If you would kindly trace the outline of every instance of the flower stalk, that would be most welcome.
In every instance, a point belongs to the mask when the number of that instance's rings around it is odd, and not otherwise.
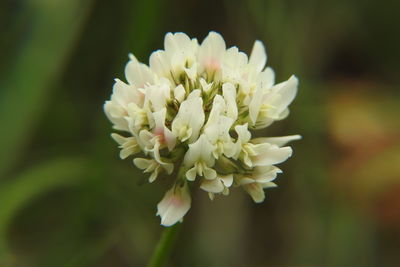
[[[166,227],[163,231],[160,240],[159,240],[151,257],[147,266],[148,267],[160,267],[164,265],[168,258],[176,241],[177,237],[177,235],[181,226],[181,222],[176,224],[170,227]]]

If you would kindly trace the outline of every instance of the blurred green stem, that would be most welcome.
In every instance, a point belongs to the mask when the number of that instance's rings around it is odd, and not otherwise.
[[[181,226],[181,222],[176,224],[170,227],[168,227],[164,229],[160,239],[152,255],[148,264],[148,267],[159,267],[163,266],[163,265],[168,258],[175,243],[177,236],[177,234]]]

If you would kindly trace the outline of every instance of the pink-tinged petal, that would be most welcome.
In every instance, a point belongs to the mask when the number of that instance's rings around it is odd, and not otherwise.
[[[158,212],[157,210],[157,215],[161,216],[161,225],[167,226],[171,226],[181,220],[190,208],[191,204],[191,198],[189,189],[186,183],[182,186],[176,185],[172,188],[166,192],[165,196],[157,206]]]
[[[213,72],[216,71],[220,71],[222,62],[226,49],[225,42],[221,35],[215,32],[210,32],[208,36],[204,40],[201,45],[198,52],[198,58],[200,65],[200,72],[205,70]]]

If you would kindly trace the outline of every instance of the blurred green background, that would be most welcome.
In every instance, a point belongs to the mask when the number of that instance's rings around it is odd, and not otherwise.
[[[212,30],[220,32],[229,46],[236,45],[248,54],[256,38],[266,43],[269,64],[276,70],[278,81],[286,79],[294,72],[300,79],[299,94],[292,106],[289,118],[270,127],[262,135],[302,134],[303,140],[293,144],[295,154],[287,163],[280,165],[285,172],[278,177],[278,188],[268,190],[266,202],[256,205],[240,190],[236,190],[228,197],[219,197],[212,202],[204,192],[196,192],[191,210],[186,218],[168,266],[219,267],[234,266],[400,266],[400,102],[399,1],[365,1],[347,0],[327,1],[307,0],[191,1],[175,0],[119,1],[81,0],[1,0],[0,5],[0,120],[1,124],[0,153],[0,266],[24,267],[85,266],[107,267],[144,266],[161,233],[160,219],[155,217],[156,205],[169,185],[165,180],[149,185],[130,160],[123,161],[118,158],[118,148],[110,137],[111,125],[104,116],[102,105],[112,92],[113,78],[121,77],[130,51],[146,64],[151,51],[162,48],[164,33],[182,31],[201,40]]]

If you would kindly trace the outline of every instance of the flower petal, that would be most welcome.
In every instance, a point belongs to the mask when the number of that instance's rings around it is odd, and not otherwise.
[[[126,66],[125,69],[125,75],[129,83],[129,84],[134,85],[139,88],[143,88],[146,83],[153,83],[154,81],[154,75],[153,73],[147,65],[140,63],[135,59],[136,60],[130,60]]]
[[[243,185],[244,190],[251,196],[254,202],[259,203],[263,202],[265,198],[265,194],[262,185],[258,183],[251,183]]]
[[[224,185],[221,180],[217,178],[217,179],[210,180],[204,179],[202,181],[200,188],[208,192],[215,193],[221,193],[224,189]]]
[[[276,85],[271,89],[272,91],[280,96],[279,98],[275,98],[270,102],[267,103],[277,108],[277,112],[279,113],[283,112],[294,99],[296,95],[297,91],[298,84],[298,80],[296,76],[292,75],[287,81],[280,83]]]
[[[224,83],[222,87],[223,92],[223,96],[226,103],[226,115],[234,121],[237,119],[238,115],[237,103],[236,96],[236,88],[230,83]]]
[[[158,203],[157,208],[157,213],[161,218],[161,225],[166,226],[172,226],[183,218],[190,208],[191,204],[191,198],[190,194],[189,189],[186,183],[182,186],[176,185],[172,188],[166,192],[163,199]]]
[[[199,71],[202,72],[205,70],[213,72],[221,69],[222,60],[224,56],[226,49],[225,42],[221,35],[215,32],[210,32],[204,40],[201,45],[198,52],[198,58],[200,65]]]
[[[258,156],[252,157],[252,161],[254,166],[263,166],[277,164],[282,162],[288,159],[292,154],[292,149],[289,147],[283,147],[281,148],[275,145],[273,145],[266,143],[262,143],[264,144],[259,144],[254,146],[254,150],[256,151],[257,155]]]
[[[269,143],[274,144],[280,147],[281,147],[292,141],[300,140],[302,137],[299,135],[288,135],[290,136],[272,137],[266,137],[256,138],[252,139],[252,143],[256,144],[263,143]]]
[[[253,47],[249,60],[249,64],[254,66],[257,72],[261,72],[264,68],[267,61],[267,55],[265,51],[265,48],[262,42],[257,40],[254,44]]]

